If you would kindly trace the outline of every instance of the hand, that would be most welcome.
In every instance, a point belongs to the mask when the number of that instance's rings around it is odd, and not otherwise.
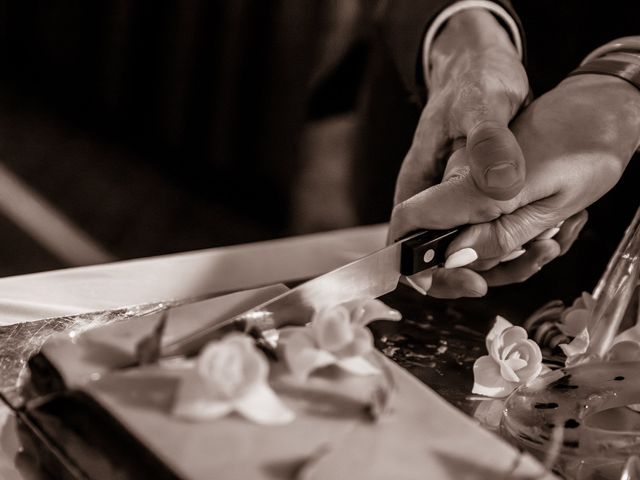
[[[479,189],[473,180],[464,150],[457,150],[451,158],[447,179],[441,184],[425,190],[396,206],[392,215],[391,234],[395,238],[418,228],[436,229],[471,224],[449,246],[448,255],[471,247],[480,258],[467,268],[441,269],[417,276],[416,280],[424,287],[433,283],[430,294],[443,297],[479,296],[486,292],[487,286],[525,280],[549,261],[567,250],[587,218],[582,211],[616,184],[640,143],[640,92],[622,79],[603,75],[580,75],[566,79],[554,89],[532,103],[512,124],[513,131],[527,161],[527,181],[522,191],[511,200],[501,201],[490,199]],[[554,240],[531,240],[568,218]],[[523,246],[528,251],[519,258],[499,265],[500,260]],[[470,268],[483,271],[478,273]]]
[[[427,188],[441,182],[445,163],[454,149],[466,143],[467,160],[473,177],[479,189],[491,197],[499,199],[512,198],[521,188],[525,179],[524,163],[521,150],[507,125],[523,105],[528,93],[528,83],[525,71],[507,34],[491,14],[481,9],[470,9],[457,14],[450,19],[434,43],[431,54],[432,70],[425,66],[425,75],[431,79],[428,102],[421,115],[411,147],[402,164],[397,180],[394,204],[400,203]]]

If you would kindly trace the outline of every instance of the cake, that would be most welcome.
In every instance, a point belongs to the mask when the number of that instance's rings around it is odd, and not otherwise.
[[[129,319],[75,335],[61,333],[51,338],[30,362],[33,387],[40,393],[27,403],[21,418],[26,446],[39,451],[47,444],[43,465],[56,478],[130,479],[317,479],[350,478],[358,479],[493,478],[507,474],[542,475],[542,466],[484,430],[379,352],[367,352],[367,360],[381,370],[379,375],[352,375],[335,365],[315,371],[303,379],[285,373],[286,363],[270,360],[269,386],[292,414],[291,421],[268,425],[256,423],[235,412],[213,419],[186,419],[177,413],[176,404],[190,372],[183,358],[136,366],[136,346],[157,327],[162,311],[145,316]],[[168,342],[213,321],[226,319],[283,292],[286,287],[277,286],[240,293],[170,309],[162,342]],[[370,407],[383,404],[383,414]],[[381,384],[386,397],[380,401]]]

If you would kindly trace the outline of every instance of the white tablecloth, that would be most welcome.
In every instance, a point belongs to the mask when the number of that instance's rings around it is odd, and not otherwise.
[[[384,246],[387,225],[376,225],[246,244],[100,265],[60,270],[0,279],[0,325],[129,306],[161,301],[177,300],[243,289],[312,277],[338,267]]]

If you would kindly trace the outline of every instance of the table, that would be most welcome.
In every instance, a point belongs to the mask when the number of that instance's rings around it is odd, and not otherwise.
[[[330,270],[384,246],[387,225],[375,225],[364,227],[166,256],[41,273],[0,279],[0,324],[7,326],[49,318],[161,302],[198,298],[280,282],[295,282]],[[435,332],[432,325],[428,328],[413,321],[400,327],[382,324],[374,327],[380,349],[468,413],[474,413],[459,392],[468,390],[466,385],[461,389],[459,375],[467,375],[475,351],[469,351],[465,345],[454,345],[456,332],[446,331],[441,324]],[[0,442],[0,477],[7,480],[23,479],[12,464],[18,444],[12,432],[12,415],[6,407],[0,411],[0,422],[4,427]],[[436,303],[434,308],[439,308],[445,323],[454,320],[449,330],[455,330],[455,320],[460,314],[448,308],[448,303]],[[483,339],[481,331],[462,326],[458,332],[480,345]],[[411,303],[415,294],[407,289],[395,294],[389,303]],[[497,437],[492,437],[481,448],[506,447]],[[406,335],[425,341],[425,345],[406,345]],[[450,350],[446,361],[439,361],[436,355]],[[429,345],[429,338],[433,338],[434,331],[441,341]],[[452,382],[459,388],[450,390]],[[466,372],[458,367],[466,365]]]
[[[0,279],[0,326],[21,322],[170,300],[177,300],[240,290],[281,282],[288,282],[312,277],[354,260],[383,246],[386,238],[386,225],[374,225],[261,242],[134,260],[25,275]]]

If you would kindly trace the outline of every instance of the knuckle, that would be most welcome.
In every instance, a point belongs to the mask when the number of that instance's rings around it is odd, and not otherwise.
[[[405,200],[395,205],[392,211],[391,217],[392,221],[392,225],[397,228],[406,224],[407,220],[407,210],[408,206],[407,205],[408,201]]]
[[[458,99],[465,104],[468,102],[476,105],[480,105],[484,102],[478,101],[486,98],[486,87],[485,82],[479,81],[479,79],[475,72],[466,71],[461,77],[458,92]]]
[[[587,210],[582,210],[577,214],[578,218],[582,221],[587,221],[589,217],[589,214]]]
[[[500,147],[506,144],[511,145],[513,136],[507,126],[503,125],[491,120],[483,119],[475,125],[469,135],[468,143],[472,149],[473,148],[487,146],[493,149]]]
[[[544,240],[536,242],[544,247],[540,254],[539,258],[537,262],[539,267],[541,267],[549,263],[559,256],[561,251],[561,247],[559,243],[554,240]]]
[[[510,223],[506,222],[503,217],[502,217],[492,224],[493,232],[493,236],[497,250],[495,256],[505,255],[511,252],[520,246],[521,243],[519,242],[514,233]]]
[[[468,176],[468,167],[458,167],[450,170],[447,174],[444,180],[448,182],[453,182],[457,183],[463,181],[464,177]]]
[[[472,206],[474,213],[474,218],[479,222],[489,222],[498,219],[503,213],[501,207],[495,202],[475,202]],[[492,238],[494,232],[490,232]],[[491,228],[497,228],[496,226]]]
[[[454,112],[458,112],[458,115],[454,115],[453,119],[461,115],[474,118],[486,118],[490,110],[486,101],[487,97],[486,86],[471,74],[468,73],[461,78],[456,95],[453,102],[452,109]]]

